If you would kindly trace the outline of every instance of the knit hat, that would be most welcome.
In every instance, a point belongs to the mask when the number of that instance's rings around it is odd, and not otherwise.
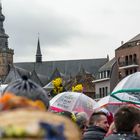
[[[31,80],[26,77],[28,76],[23,76],[22,79],[19,79],[9,84],[5,89],[3,93],[4,94],[9,92],[14,94],[18,96],[23,96],[30,99],[34,101],[37,100],[41,100],[45,105],[47,109],[49,106],[49,101],[46,91],[40,86]]]

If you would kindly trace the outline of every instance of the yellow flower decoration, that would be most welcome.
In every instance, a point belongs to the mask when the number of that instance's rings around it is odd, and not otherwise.
[[[56,78],[57,79],[53,80],[53,83],[54,87],[59,87],[62,83],[62,78]]]
[[[73,122],[76,122],[76,117],[74,113],[72,113],[71,118]]]
[[[57,78],[52,81],[54,87],[53,91],[52,91],[55,96],[57,94],[63,92],[64,89],[62,85],[62,78]]]
[[[79,84],[74,87],[73,85],[72,90],[74,92],[82,92],[83,91],[83,87],[82,84]]]

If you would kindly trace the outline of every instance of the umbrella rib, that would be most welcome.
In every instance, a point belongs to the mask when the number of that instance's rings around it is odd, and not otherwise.
[[[121,89],[123,90],[119,90],[115,92],[113,92],[112,91],[111,96],[118,93],[129,92],[140,92],[140,89]]]
[[[72,111],[74,109],[76,105],[79,100],[80,96],[83,96],[80,94],[84,94],[82,93],[81,92],[75,103],[73,106]],[[75,92],[75,94],[76,94],[76,93]]]
[[[122,100],[119,98],[113,95],[110,95],[113,97],[118,100],[122,102],[126,102],[136,104],[140,105],[140,103],[135,102],[131,101],[123,100],[122,98]]]

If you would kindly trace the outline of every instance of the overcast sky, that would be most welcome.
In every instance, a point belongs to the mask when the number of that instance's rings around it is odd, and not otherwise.
[[[15,52],[14,57],[14,62],[35,62],[35,57],[37,45],[38,33],[39,33],[40,42],[42,54],[43,61],[54,60],[82,59],[97,58],[105,58],[108,54],[112,59],[115,54],[115,49],[119,47],[122,40],[125,42],[129,40],[135,36],[140,33],[140,0],[2,0],[2,11],[6,18],[4,23],[4,27],[6,32],[9,36],[9,48],[13,48]]]

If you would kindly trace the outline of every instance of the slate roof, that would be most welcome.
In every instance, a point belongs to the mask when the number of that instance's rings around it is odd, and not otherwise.
[[[43,86],[43,84],[35,71],[35,69],[31,74],[30,79],[31,77],[31,80],[35,81],[38,85]]]
[[[117,50],[129,47],[132,47],[136,45],[132,43],[139,41],[140,41],[140,34],[137,35],[122,45],[115,50]]]
[[[105,64],[108,60],[107,58],[101,58],[97,59],[87,59],[73,60],[69,60],[53,61],[45,61],[41,63],[29,62],[14,63],[15,66],[26,70],[30,72],[32,72],[34,70],[39,74],[46,76],[49,80],[50,79],[55,70],[58,69],[58,71],[64,74],[65,75],[76,76],[79,71],[80,71],[81,67],[82,66],[85,70],[86,71],[94,75],[97,75],[99,68]]]
[[[137,35],[128,41],[127,43],[136,41],[140,40],[140,34]]]
[[[26,70],[21,68],[10,66],[10,70],[7,76],[6,77],[5,81],[3,82],[5,83],[9,83],[18,79],[22,79],[20,78],[24,75],[27,75],[29,78],[30,73]]]
[[[112,70],[113,65],[117,62],[116,61],[115,57],[109,61],[105,64],[99,69],[99,72],[108,70]]]

